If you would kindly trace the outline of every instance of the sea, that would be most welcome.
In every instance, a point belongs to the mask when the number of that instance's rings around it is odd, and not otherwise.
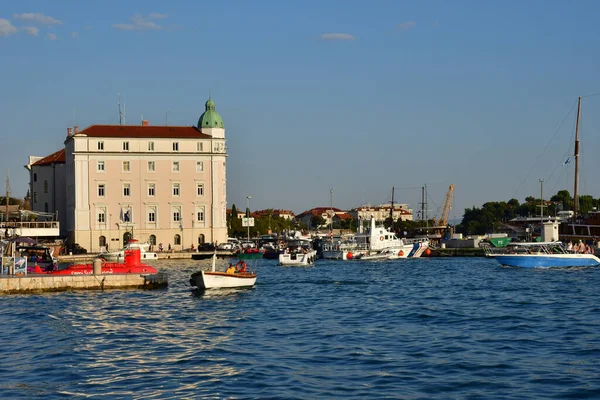
[[[26,295],[0,296],[0,399],[455,399],[600,399],[600,269],[530,269],[506,268],[486,258],[426,258],[382,262],[318,260],[312,267],[280,267],[275,260],[252,260],[247,263],[259,276],[254,289],[197,292],[188,284],[191,273],[209,268],[209,261],[159,260],[153,265],[169,274],[169,288],[158,290],[80,291]],[[228,261],[219,259],[217,269],[225,269]]]

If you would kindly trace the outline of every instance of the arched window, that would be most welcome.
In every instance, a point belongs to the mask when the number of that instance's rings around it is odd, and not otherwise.
[[[148,240],[150,244],[154,246],[155,244],[156,246],[156,236],[154,235],[150,235]]]
[[[200,234],[198,237],[198,245],[202,245],[205,244],[205,236],[204,234]]]
[[[125,232],[123,235],[123,246],[125,246],[129,241],[132,237],[132,236],[131,232]]]
[[[48,206],[48,202],[45,202],[44,209],[44,210],[47,214],[49,208]]]
[[[101,247],[105,247],[106,245],[106,237],[104,236],[100,236],[99,239],[99,246]]]
[[[178,234],[177,233],[174,237],[174,245],[181,245],[181,236]]]

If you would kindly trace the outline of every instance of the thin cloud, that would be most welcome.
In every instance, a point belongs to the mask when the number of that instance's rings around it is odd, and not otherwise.
[[[63,22],[52,17],[45,15],[41,13],[23,13],[21,14],[13,14],[13,18],[26,21],[30,21],[36,23],[48,25],[58,25],[63,24]]]
[[[77,38],[79,34],[77,34],[79,33],[74,31],[72,32],[71,33],[71,37],[73,38]]]
[[[28,35],[33,36],[38,36],[39,32],[39,29],[36,27],[27,26],[22,28]]]
[[[340,40],[344,41],[355,40],[355,38],[353,35],[345,33],[325,33],[320,35],[321,40]]]
[[[16,33],[17,32],[17,28],[13,26],[11,22],[9,20],[0,18],[0,36],[8,36]]]
[[[159,19],[163,19],[168,16],[165,14],[152,13],[147,16],[143,16],[139,14],[135,14],[131,19],[131,23],[127,23],[113,24],[112,27],[116,29],[131,31],[156,30],[161,30],[164,28],[153,20]]]
[[[395,27],[399,30],[404,30],[402,31],[408,30],[413,28],[417,26],[416,22],[412,21],[407,21],[405,22],[400,23]]]
[[[47,35],[49,40],[57,40],[57,36],[53,33],[48,33]]]

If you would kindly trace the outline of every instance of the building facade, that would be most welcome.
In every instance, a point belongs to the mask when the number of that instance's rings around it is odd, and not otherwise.
[[[76,243],[93,253],[105,248],[112,250],[121,247],[132,237],[168,248],[181,250],[206,243],[227,242],[226,206],[226,162],[225,129],[220,115],[216,112],[214,102],[209,98],[197,126],[182,127],[170,126],[151,126],[144,120],[141,126],[93,125],[83,130],[68,131],[65,146],[64,170],[60,179],[63,183],[65,213],[59,213],[59,219],[71,243]],[[33,167],[30,171],[32,186],[34,182]],[[35,211],[42,203],[32,203]],[[58,184],[54,189],[61,190]]]
[[[392,204],[384,204],[376,206],[362,206],[348,212],[355,220],[370,220],[371,216],[373,216],[376,222],[382,222],[389,218],[392,208]],[[413,221],[413,210],[409,208],[408,204],[394,204],[392,216],[394,221],[400,219],[403,221]]]

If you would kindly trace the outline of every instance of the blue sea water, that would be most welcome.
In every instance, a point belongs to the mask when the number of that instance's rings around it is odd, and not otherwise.
[[[0,296],[0,399],[94,398],[159,399],[201,398],[322,399],[547,399],[600,398],[600,269],[505,269],[493,261],[481,258],[439,258],[380,262],[345,262],[318,260],[314,267],[281,267],[273,260],[250,261],[260,276],[254,289],[193,293],[188,283],[189,275],[208,263],[185,260],[158,261],[155,266],[169,273],[170,287],[164,290],[136,291],[77,292]]]

